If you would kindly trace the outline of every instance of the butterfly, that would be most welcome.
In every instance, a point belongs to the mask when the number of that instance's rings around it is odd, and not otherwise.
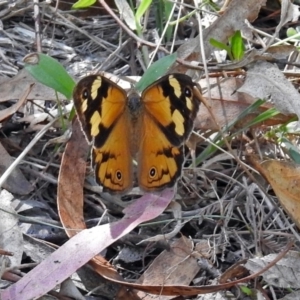
[[[140,96],[136,91],[127,92],[108,78],[101,75],[90,75],[81,79],[75,87],[73,93],[74,105],[83,131],[88,141],[92,146],[92,162],[95,172],[96,182],[102,186],[104,191],[123,194],[132,189],[134,180],[134,167],[133,160],[137,160],[137,179],[139,187],[146,192],[152,192],[161,190],[165,188],[174,186],[181,174],[184,157],[183,150],[183,144],[188,138],[193,128],[193,124],[199,107],[201,94],[199,86],[187,75],[177,73],[163,76],[145,89]]]

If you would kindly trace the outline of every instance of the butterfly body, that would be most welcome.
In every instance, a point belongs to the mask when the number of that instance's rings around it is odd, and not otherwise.
[[[150,192],[173,186],[180,175],[183,161],[183,154],[182,145],[192,131],[193,124],[200,102],[200,92],[198,88],[187,75],[178,74],[164,76],[145,89],[140,96],[136,91],[128,93],[116,84],[105,77],[100,75],[91,75],[84,78],[78,83],[74,90],[74,104],[84,132],[88,141],[93,144],[92,155],[92,163],[95,168],[96,181],[106,190],[117,193],[124,193],[132,188],[134,176],[133,159],[138,162],[137,177],[139,186],[144,190]]]

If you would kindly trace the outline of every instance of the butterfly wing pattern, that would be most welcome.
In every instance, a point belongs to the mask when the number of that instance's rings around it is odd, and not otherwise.
[[[133,166],[132,159],[136,158],[138,163],[137,177],[139,186],[144,190],[150,192],[160,190],[174,185],[180,176],[183,162],[183,144],[191,133],[200,102],[200,91],[198,87],[189,76],[182,74],[171,74],[161,78],[145,89],[141,96],[136,98],[141,102],[135,106],[137,111],[133,112],[127,93],[115,83],[102,75],[90,75],[79,81],[74,90],[74,104],[83,130],[89,143],[93,145],[92,154],[92,163],[95,168],[96,181],[105,189],[113,193],[124,193],[132,188],[133,180]]]
[[[132,162],[128,129],[130,125],[127,112],[127,93],[112,81],[103,76],[97,75],[91,75],[82,79],[75,88],[74,93],[74,104],[84,132],[88,141],[93,144],[92,155],[92,164],[95,169],[95,176],[97,183],[109,191],[123,193],[131,188],[133,180],[132,175]]]
[[[183,144],[188,138],[193,128],[193,123],[200,105],[200,91],[198,87],[189,76],[182,74],[171,74],[163,77],[145,89],[141,97],[144,107],[144,111],[142,115],[143,122],[138,164],[138,177],[141,188],[147,191],[157,190],[174,185],[181,174],[183,159]]]

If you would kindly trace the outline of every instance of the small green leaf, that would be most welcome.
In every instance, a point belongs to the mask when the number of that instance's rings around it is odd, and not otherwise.
[[[177,56],[176,52],[174,54],[166,56],[152,64],[146,71],[140,80],[136,85],[136,89],[139,91],[143,91],[143,90],[157,79],[166,73],[169,68],[175,63]]]
[[[271,108],[269,109],[255,117],[255,118],[245,125],[244,128],[248,128],[255,125],[263,122],[279,114],[279,111],[275,108]]]
[[[239,30],[235,32],[235,33],[231,38],[231,43],[230,41],[231,47],[231,52],[235,60],[240,60],[243,58],[244,54],[244,45],[240,30]]]
[[[212,38],[209,41],[212,46],[219,49],[228,51],[229,47],[225,44],[216,40]]]
[[[56,91],[66,96],[67,100],[72,98],[73,89],[75,85],[74,81],[59,62],[51,57],[41,53],[33,53],[26,56],[23,60],[25,63],[25,69],[38,81],[47,86],[52,88]]]
[[[286,32],[287,36],[287,37],[291,37],[297,34],[298,33],[297,30],[292,27],[288,28]]]
[[[295,163],[300,164],[300,155],[298,147],[297,147],[293,144],[287,139],[283,137],[282,139],[281,137],[281,142],[284,143],[285,146],[288,151],[289,154],[291,158]]]
[[[165,20],[168,20],[173,8],[173,4],[174,6],[175,4],[169,1],[163,1],[164,7],[164,12]],[[172,39],[174,27],[169,25],[166,32],[166,41],[170,41]],[[172,16],[172,19],[174,19],[174,16]]]
[[[231,47],[227,45],[212,38],[209,41],[211,45],[215,47],[216,48],[223,50],[225,50],[227,53],[230,59],[233,60],[233,57],[231,51]]]
[[[80,0],[78,1],[72,5],[72,9],[80,9],[89,7],[96,3],[96,0]]]
[[[253,293],[251,289],[244,285],[241,285],[239,286],[242,291],[245,295],[249,296],[253,295]]]
[[[141,18],[145,13],[151,4],[152,2],[152,0],[142,0],[136,12],[135,17],[136,21],[140,26],[140,20]]]

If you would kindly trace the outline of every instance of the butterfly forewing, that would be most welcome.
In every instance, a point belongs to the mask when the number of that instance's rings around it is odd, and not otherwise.
[[[97,147],[101,147],[105,142],[119,117],[123,114],[126,107],[126,102],[127,96],[124,90],[110,80],[100,75],[91,75],[80,80],[74,90],[73,97],[74,95],[74,104],[78,115],[82,125],[82,127],[89,141],[94,141],[94,145]]]
[[[199,91],[196,85],[189,76],[182,74],[174,74],[170,75],[166,75],[154,83],[145,90],[142,95],[142,100],[145,106],[145,109],[153,118],[169,140],[174,146],[179,146],[187,139],[192,130],[194,121],[199,107],[200,101],[196,95]]]
[[[92,163],[95,169],[96,182],[112,192],[123,192],[129,189],[132,185],[132,160],[130,152],[129,133],[130,123],[128,119],[127,106],[127,93],[117,85],[105,77],[98,75],[92,75],[84,78],[76,85],[74,92],[74,101],[75,107],[88,141],[93,143],[92,156]]]

